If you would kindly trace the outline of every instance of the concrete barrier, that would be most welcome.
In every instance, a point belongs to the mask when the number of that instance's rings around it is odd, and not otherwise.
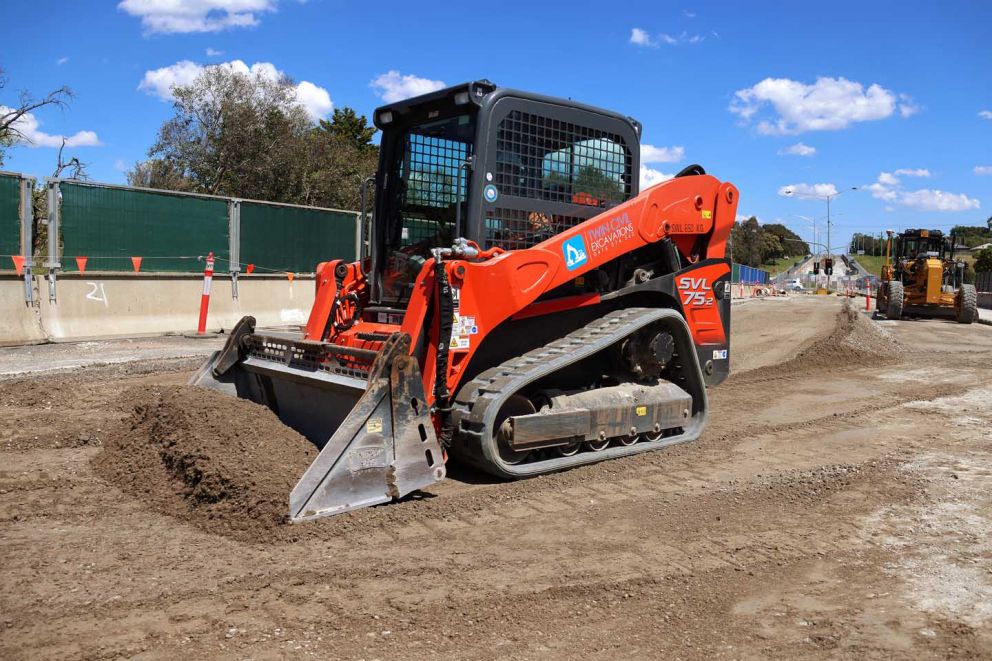
[[[43,342],[47,339],[42,327],[38,308],[27,304],[24,299],[25,295],[24,280],[21,276],[2,274],[0,278],[0,346],[37,343]]]
[[[992,293],[978,292],[978,306],[982,308],[992,309]]]
[[[37,302],[33,308],[23,302],[23,280],[0,280],[0,344],[11,344],[195,332],[203,281],[202,275],[95,274],[60,274],[57,283],[57,301],[48,301],[47,281],[41,276],[36,276]],[[207,332],[227,331],[244,315],[254,315],[260,327],[304,325],[313,302],[314,286],[313,277],[297,277],[291,282],[284,276],[252,275],[238,278],[238,299],[233,298],[230,277],[218,274],[213,281],[207,324]]]

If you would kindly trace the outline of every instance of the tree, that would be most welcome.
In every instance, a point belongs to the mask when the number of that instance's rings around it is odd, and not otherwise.
[[[872,235],[864,233],[854,232],[847,252],[852,255],[857,255],[859,250],[863,250],[866,255],[880,255],[884,254],[885,238],[878,235]]]
[[[73,156],[67,161],[63,159],[63,152],[68,140],[63,136],[61,145],[58,152],[56,167],[52,176],[54,178],[60,178],[67,170],[70,174],[68,178],[76,180],[85,180],[90,178],[86,172],[87,164],[83,162],[77,157]]]
[[[68,86],[62,86],[39,98],[34,97],[30,92],[21,91],[15,106],[0,105],[0,167],[4,164],[6,153],[13,145],[23,142],[30,143],[30,139],[22,131],[20,127],[25,116],[34,111],[49,106],[66,107],[74,95]],[[0,91],[7,86],[8,80],[3,69],[0,67]]]
[[[774,254],[767,254],[764,260],[775,259],[792,255],[805,255],[811,252],[808,244],[800,236],[784,225],[779,223],[767,223],[761,227],[766,232],[777,237],[780,247],[774,251]]]
[[[976,273],[992,272],[992,248],[985,248],[977,253],[974,264],[974,269]]]
[[[150,159],[137,162],[130,171],[126,173],[128,185],[136,187],[165,189],[174,191],[191,192],[194,186],[193,181],[185,176],[173,163],[160,159]]]
[[[734,261],[750,266],[759,266],[761,262],[760,240],[758,235],[760,231],[760,226],[756,217],[752,216],[746,220],[735,224],[731,230],[732,255]]]
[[[378,148],[372,141],[376,131],[375,126],[369,126],[365,117],[346,107],[335,111],[330,121],[322,120],[307,136],[306,156],[307,160],[300,203],[335,208],[358,209],[360,205],[360,193],[362,182],[375,173],[378,161]]]
[[[298,196],[302,181],[301,170],[305,163],[303,152],[306,136],[312,125],[304,108],[299,104],[293,82],[285,77],[274,79],[260,73],[242,73],[226,67],[206,67],[191,84],[173,88],[175,116],[163,124],[149,154],[150,159],[162,163],[148,164],[129,173],[129,180],[143,181],[152,188],[174,185],[196,192],[286,201]]]
[[[354,147],[357,151],[372,153],[376,152],[377,148],[372,141],[377,131],[376,126],[369,126],[367,118],[363,115],[358,115],[350,106],[335,110],[330,121],[321,119],[315,131],[323,131],[329,136],[341,139],[343,144]]]
[[[377,130],[351,108],[336,109],[331,119],[315,124],[300,104],[294,83],[288,78],[238,72],[226,67],[208,67],[189,85],[174,88],[174,116],[163,124],[146,160],[135,164],[127,176],[130,185],[223,195],[305,205],[358,209],[362,181],[376,171],[378,148],[372,141]]]
[[[952,228],[951,233],[955,238],[956,243],[972,247],[992,241],[992,226],[986,227],[980,225],[972,226],[957,225]]]

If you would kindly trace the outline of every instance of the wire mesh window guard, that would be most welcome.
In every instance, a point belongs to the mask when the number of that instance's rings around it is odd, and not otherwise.
[[[501,195],[573,205],[570,215],[504,208],[486,210],[486,247],[498,246],[507,249],[520,249],[532,246],[630,197],[632,189],[632,154],[620,135],[541,115],[515,110],[502,119],[497,130],[497,154],[494,178]]]
[[[442,234],[446,227],[454,222],[456,204],[463,204],[467,196],[468,181],[466,169],[461,166],[472,154],[472,124],[470,116],[458,116],[414,127],[408,135],[397,174],[404,183],[400,210],[404,220],[399,245],[408,246],[427,241],[437,245],[434,239]]]

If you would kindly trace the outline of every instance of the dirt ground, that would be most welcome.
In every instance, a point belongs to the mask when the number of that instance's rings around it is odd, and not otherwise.
[[[750,302],[734,308],[731,379],[710,392],[711,422],[699,442],[522,482],[504,483],[452,467],[451,478],[420,498],[294,527],[273,519],[271,503],[309,455],[269,422],[268,412],[192,396],[182,385],[199,359],[159,359],[0,379],[0,658],[251,658],[302,657],[362,659],[487,658],[990,658],[992,646],[992,327],[939,321],[876,322],[842,312],[839,298],[797,298]],[[286,447],[274,456],[265,444],[285,437]]]

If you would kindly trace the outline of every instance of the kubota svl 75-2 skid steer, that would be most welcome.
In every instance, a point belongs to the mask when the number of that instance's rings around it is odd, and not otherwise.
[[[672,179],[638,194],[640,124],[630,118],[573,102],[499,88],[487,81],[478,81],[378,108],[374,122],[383,131],[372,218],[363,238],[367,251],[357,262],[329,261],[316,267],[316,299],[303,335],[259,334],[248,316],[237,325],[224,348],[209,359],[192,381],[262,403],[322,449],[289,497],[293,521],[335,514],[398,498],[445,478],[448,455],[502,478],[527,477],[697,439],[707,418],[706,386],[720,383],[729,373],[730,263],[723,255],[738,203],[738,190],[691,165]]]

